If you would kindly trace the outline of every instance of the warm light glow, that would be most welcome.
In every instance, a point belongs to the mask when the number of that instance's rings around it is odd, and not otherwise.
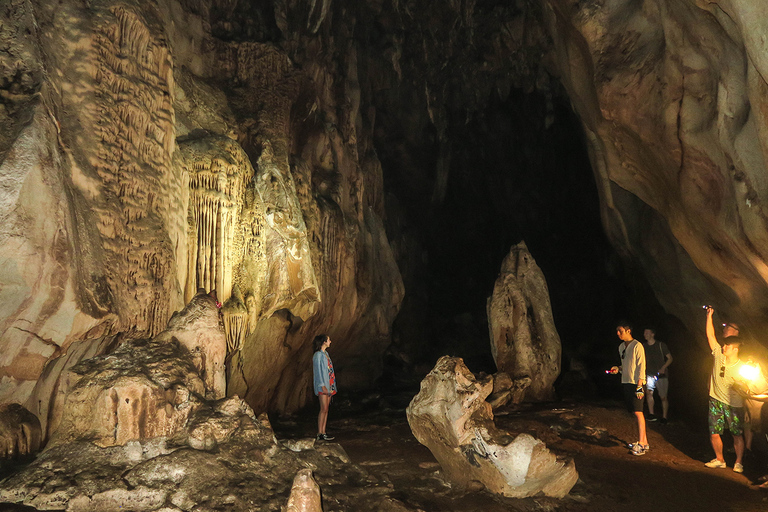
[[[744,364],[739,371],[740,376],[748,380],[753,381],[757,379],[760,373],[759,367],[746,364]]]

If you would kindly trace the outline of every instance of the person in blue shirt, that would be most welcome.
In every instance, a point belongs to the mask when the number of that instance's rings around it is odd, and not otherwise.
[[[320,403],[320,411],[318,417],[318,433],[315,439],[327,441],[335,439],[326,433],[326,427],[331,397],[337,393],[335,374],[332,362],[327,350],[331,345],[332,342],[329,336],[324,333],[315,337],[313,341],[313,347],[314,351],[313,360],[313,381],[314,393],[318,396]]]

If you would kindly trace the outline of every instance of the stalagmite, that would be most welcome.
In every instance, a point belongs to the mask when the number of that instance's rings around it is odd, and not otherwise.
[[[297,474],[293,482],[291,492],[285,512],[322,512],[322,503],[320,489],[313,477],[311,469],[302,469]]]
[[[492,294],[487,303],[492,353],[498,369],[516,380],[527,377],[528,385],[524,395],[527,400],[548,400],[554,397],[554,383],[560,372],[561,341],[554,324],[546,281],[543,274],[525,245],[523,241],[512,248],[504,260]]]

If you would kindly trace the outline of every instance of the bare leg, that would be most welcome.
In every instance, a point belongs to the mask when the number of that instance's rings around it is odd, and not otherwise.
[[[648,443],[646,433],[645,416],[644,418],[643,412],[635,412],[636,419],[638,424],[638,442],[643,445],[647,445]]]
[[[711,434],[710,437],[711,443],[717,460],[723,462],[724,462],[723,453],[723,445],[721,436],[718,434]]]
[[[326,427],[330,402],[330,396],[325,394],[319,394],[318,396],[320,403],[320,411],[318,417],[318,433],[322,434],[326,434]]]
[[[741,435],[737,436],[733,436],[734,442],[734,447],[736,454],[736,463],[742,463],[742,460],[745,446],[744,437]]]

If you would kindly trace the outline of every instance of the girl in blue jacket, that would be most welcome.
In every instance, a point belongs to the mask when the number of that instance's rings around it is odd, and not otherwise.
[[[331,398],[337,391],[333,366],[331,359],[327,351],[331,344],[331,340],[328,335],[322,334],[315,337],[313,341],[313,347],[314,351],[313,360],[313,375],[314,393],[318,396],[320,403],[320,411],[318,417],[318,429],[317,440],[323,440],[328,441],[335,438],[326,434],[326,425]]]

